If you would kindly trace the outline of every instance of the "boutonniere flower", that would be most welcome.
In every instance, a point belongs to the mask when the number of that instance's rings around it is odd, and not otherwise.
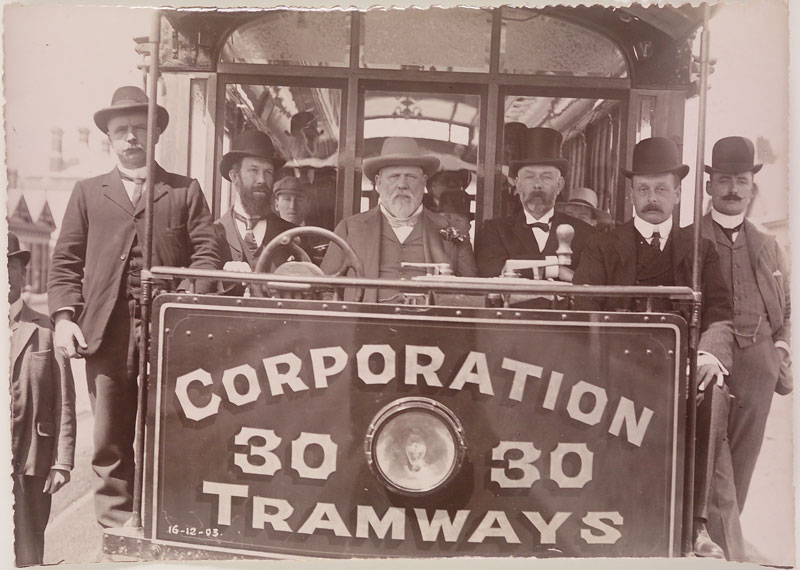
[[[444,240],[449,241],[456,243],[462,243],[468,239],[468,234],[463,233],[459,231],[459,230],[452,226],[447,226],[447,227],[440,229],[439,232],[441,236]]]

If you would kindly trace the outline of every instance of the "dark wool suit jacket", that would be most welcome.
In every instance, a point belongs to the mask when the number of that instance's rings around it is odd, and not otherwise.
[[[544,250],[541,252],[532,231],[527,225],[524,210],[508,216],[489,220],[484,223],[483,230],[476,240],[475,250],[478,272],[481,277],[496,277],[500,275],[506,261],[510,259],[519,259],[540,260],[547,256],[555,255],[558,245],[555,227],[564,224],[572,225],[575,233],[571,246],[573,252],[571,268],[577,267],[586,239],[594,232],[594,228],[585,222],[556,211],[551,220],[551,229]]]
[[[18,323],[13,323],[10,350],[12,407],[12,450],[15,474],[45,477],[55,464],[71,468],[74,464],[75,437],[76,427],[74,382],[69,364],[55,354],[50,318],[23,304]]]
[[[755,271],[756,281],[767,311],[771,325],[773,342],[782,340],[790,344],[791,332],[790,327],[791,305],[790,276],[788,267],[783,253],[775,238],[759,230],[753,223],[745,219],[742,231],[746,232],[748,248],[752,266]],[[714,231],[714,223],[709,213],[702,220],[702,232],[704,237],[709,239],[716,249],[716,237]]]
[[[714,354],[727,369],[731,368],[733,336],[731,295],[721,272],[719,257],[713,244],[704,238],[701,244],[701,289],[703,300],[701,316],[701,334],[699,349]],[[587,242],[574,277],[573,284],[610,285],[635,285],[637,279],[636,246],[637,234],[632,219],[612,231],[593,235]],[[693,230],[690,226],[685,228],[673,228],[669,238],[672,242],[672,271],[675,285],[692,287],[692,258]],[[615,311],[631,309],[634,301],[630,298],[607,298],[576,296],[575,309]]]
[[[354,215],[343,220],[336,226],[335,233],[344,239],[353,249],[364,266],[365,277],[375,279],[379,278],[380,262],[379,258],[381,239],[382,215],[378,205],[368,211]],[[471,277],[476,275],[473,253],[467,240],[459,243],[443,239],[438,231],[449,225],[445,217],[423,208],[422,218],[423,242],[426,263],[449,263],[455,276]],[[344,258],[342,249],[331,242],[321,265],[322,271],[329,275],[336,272],[340,267]],[[367,289],[364,298],[364,302],[377,302],[377,290]],[[345,299],[352,299],[353,291],[346,290]]]
[[[120,285],[134,238],[138,235],[140,246],[144,244],[145,227],[144,214],[145,195],[134,210],[117,169],[108,173],[76,183],[65,213],[60,234],[54,250],[48,282],[48,302],[51,315],[61,308],[74,307],[88,347],[82,354],[90,355],[97,351],[113,308],[120,294]],[[215,269],[221,268],[216,236],[205,198],[196,180],[168,172],[157,166],[154,188],[153,244],[152,265]],[[210,292],[217,284],[198,282],[198,292]]]

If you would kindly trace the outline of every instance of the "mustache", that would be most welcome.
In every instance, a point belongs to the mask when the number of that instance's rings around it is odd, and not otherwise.
[[[656,212],[663,213],[662,209],[659,205],[655,204],[647,204],[643,207],[642,212],[645,213],[653,211],[651,212]]]
[[[739,201],[743,200],[741,199],[743,198],[735,194],[729,193],[723,197],[723,200]]]

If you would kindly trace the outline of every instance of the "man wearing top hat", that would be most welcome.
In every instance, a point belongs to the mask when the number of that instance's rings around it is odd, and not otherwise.
[[[640,141],[634,149],[632,170],[622,170],[631,181],[631,198],[634,209],[634,218],[611,231],[593,235],[587,242],[574,277],[574,283],[595,285],[692,286],[693,232],[692,227],[680,228],[674,223],[673,212],[680,201],[680,182],[688,173],[689,167],[681,163],[678,148],[671,139],[655,137]],[[729,291],[722,276],[720,259],[709,239],[703,239],[701,245],[701,286],[702,296],[701,333],[698,350],[697,373],[700,390],[718,390],[722,397],[704,398],[703,402],[722,401],[727,395],[727,389],[720,381],[731,368],[733,336],[731,320],[733,315]],[[694,546],[696,555],[721,558],[724,553],[706,532],[712,489],[718,482],[714,468],[725,468],[717,460],[724,452],[724,422],[717,421],[705,426],[698,420],[697,472],[695,488],[695,509]],[[577,297],[575,308],[586,310],[647,310],[643,300],[629,297]],[[729,545],[742,543],[738,515],[725,521],[725,530]],[[653,309],[657,311],[684,310],[667,299],[653,299]],[[709,448],[715,450],[716,456],[709,458]],[[734,552],[728,555],[735,560],[739,556]],[[689,322],[688,311],[683,314]]]
[[[384,142],[380,156],[365,159],[363,165],[364,174],[374,183],[379,195],[379,205],[366,212],[357,214],[345,219],[336,227],[335,232],[346,240],[364,265],[365,277],[395,279],[424,274],[424,270],[401,269],[401,262],[426,263],[448,263],[456,276],[475,276],[473,253],[467,242],[446,239],[440,231],[449,226],[445,218],[424,208],[422,202],[426,180],[439,168],[439,159],[422,153],[415,138],[389,137]],[[324,273],[333,274],[341,265],[344,256],[341,248],[331,243],[321,265]],[[371,302],[391,300],[398,291],[386,289],[377,290],[366,290],[364,301]],[[346,291],[345,297],[352,296],[352,291]]]
[[[274,175],[284,164],[284,160],[277,154],[272,141],[268,135],[256,129],[250,129],[243,132],[233,139],[230,151],[223,156],[220,165],[221,176],[232,183],[234,191],[231,209],[214,223],[219,237],[223,269],[231,271],[251,272],[255,267],[264,246],[281,233],[296,226],[274,214],[272,210]],[[228,284],[224,288],[225,294],[240,295],[245,291],[241,285]]]
[[[145,232],[146,151],[148,100],[142,89],[130,86],[119,88],[113,95],[111,104],[94,114],[95,125],[108,137],[118,165],[108,173],[76,183],[63,218],[62,228],[54,250],[48,281],[48,304],[55,326],[55,346],[68,357],[85,357],[88,386],[94,417],[94,451],[92,462],[95,479],[95,509],[98,522],[104,527],[122,526],[131,516],[134,467],[134,439],[136,414],[141,285],[140,280]],[[156,165],[153,183],[153,239],[152,264],[217,270],[220,266],[217,243],[210,213],[198,181],[170,173]],[[158,105],[156,139],[169,123],[167,110]],[[213,284],[198,282],[198,292],[207,292]]]
[[[705,170],[710,176],[705,189],[711,197],[712,209],[702,220],[703,235],[713,243],[720,257],[723,277],[730,288],[730,297],[734,310],[733,322],[734,332],[732,371],[726,383],[734,397],[729,403],[728,435],[738,510],[742,511],[762,442],[768,414],[774,392],[787,395],[792,389],[790,342],[790,289],[788,269],[781,249],[774,238],[759,230],[746,217],[747,208],[755,196],[754,176],[761,170],[763,164],[755,164],[753,143],[745,137],[731,136],[719,140],[713,147],[711,165],[706,165]]]
[[[74,383],[69,363],[53,349],[53,333],[50,318],[31,309],[23,300],[21,294],[25,283],[26,271],[31,255],[29,251],[21,249],[17,235],[9,232],[7,261],[9,281],[10,376],[14,514],[14,552],[17,566],[38,565],[43,563],[44,535],[51,508],[51,496],[70,480],[70,472],[74,464],[74,453],[76,424]]]
[[[558,248],[556,228],[563,224],[570,224],[575,230],[571,246],[573,252],[571,268],[561,268],[559,278],[571,282],[573,269],[577,266],[585,240],[594,230],[584,222],[555,210],[555,203],[565,184],[564,175],[568,165],[567,160],[561,158],[561,134],[554,129],[539,127],[528,129],[523,142],[522,156],[509,162],[509,177],[514,180],[523,209],[511,215],[486,221],[482,231],[477,238],[475,250],[478,272],[483,277],[499,277],[507,259],[543,260],[546,256],[555,256]]]

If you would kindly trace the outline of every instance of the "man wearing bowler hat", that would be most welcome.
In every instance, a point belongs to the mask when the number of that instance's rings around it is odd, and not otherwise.
[[[711,196],[712,210],[702,220],[703,235],[713,243],[720,257],[723,275],[729,287],[734,310],[733,325],[734,329],[733,362],[727,384],[734,398],[729,402],[728,435],[738,511],[743,508],[764,435],[767,418],[774,393],[787,394],[792,390],[790,343],[790,293],[789,272],[781,249],[774,238],[761,231],[746,218],[746,212],[755,195],[754,175],[763,167],[754,160],[754,146],[749,139],[738,135],[718,140],[713,148],[711,165],[706,165],[705,170],[710,176],[705,191]]]
[[[401,262],[424,263],[448,263],[456,276],[475,276],[473,253],[468,243],[444,239],[440,231],[449,225],[445,218],[424,208],[422,203],[426,180],[439,169],[439,159],[422,153],[415,139],[406,137],[389,137],[384,141],[380,156],[364,159],[363,172],[374,183],[379,195],[379,205],[366,212],[357,214],[345,219],[336,227],[335,232],[346,240],[363,264],[366,277],[396,279],[403,277],[424,274],[424,270],[401,268]],[[344,256],[341,248],[331,243],[321,265],[324,273],[333,274],[341,265]],[[365,291],[364,301],[369,302],[393,300],[398,292],[390,289],[372,290]],[[352,291],[345,291],[345,298],[352,298]]]
[[[262,250],[277,235],[296,226],[272,213],[274,175],[286,162],[277,154],[270,136],[256,129],[244,130],[233,140],[230,151],[224,155],[220,163],[221,176],[232,183],[234,191],[231,209],[214,223],[219,237],[223,269],[231,271],[251,272],[255,267]],[[227,284],[224,289],[225,294],[240,295],[245,291],[243,286]]]
[[[608,232],[595,234],[588,240],[574,277],[574,284],[641,286],[692,286],[693,232],[692,227],[680,228],[674,223],[673,212],[680,201],[680,182],[688,173],[689,167],[681,163],[678,148],[671,139],[653,137],[639,142],[634,149],[632,170],[623,169],[623,174],[631,180],[631,198],[635,212],[633,219]],[[698,556],[721,558],[724,552],[710,537],[706,528],[709,515],[711,492],[718,479],[714,471],[724,447],[724,422],[713,420],[717,415],[708,410],[709,422],[701,421],[712,402],[720,402],[727,397],[727,389],[721,381],[731,368],[733,336],[730,294],[722,276],[719,256],[708,239],[703,239],[701,245],[701,286],[702,296],[701,333],[698,350],[697,369],[699,389],[714,391],[712,397],[704,398],[698,411],[698,441],[696,459],[694,549]],[[577,297],[576,308],[587,310],[647,310],[643,299],[627,298]],[[675,307],[669,299],[653,299],[653,309],[657,311],[682,311],[688,323],[689,315],[685,307]],[[741,542],[741,530],[737,516],[725,523],[731,543]]]
[[[143,89],[126,85],[115,92],[110,105],[96,112],[93,118],[97,126],[108,137],[118,165],[113,170],[103,175],[77,182],[72,192],[53,254],[48,283],[49,308],[55,324],[55,347],[69,357],[85,357],[87,380],[94,417],[94,451],[92,462],[95,479],[95,509],[98,522],[104,527],[121,527],[131,517],[134,470],[134,443],[139,353],[141,280],[145,226],[146,152],[148,101]],[[220,263],[217,243],[210,213],[198,181],[170,173],[156,165],[153,183],[153,239],[152,264],[203,269],[219,269]],[[170,120],[166,109],[158,105],[156,140]],[[197,291],[207,293],[214,285],[200,282]]]
[[[39,565],[43,563],[44,536],[51,509],[51,496],[70,480],[70,472],[74,464],[74,453],[76,425],[74,384],[70,366],[67,360],[53,350],[53,333],[50,318],[31,309],[20,296],[25,283],[26,269],[31,256],[29,251],[21,249],[17,235],[9,232],[7,261],[9,280],[10,378],[14,513],[14,552],[17,566]]]
[[[593,229],[584,222],[555,210],[555,203],[565,184],[564,176],[569,162],[561,157],[561,147],[562,135],[554,129],[539,127],[528,129],[523,140],[522,156],[510,161],[509,176],[514,181],[523,209],[513,214],[485,222],[482,232],[476,240],[476,258],[479,274],[484,277],[499,277],[507,259],[543,260],[548,256],[555,256],[558,248],[556,227],[568,224],[574,228],[574,236],[571,246],[573,252],[571,268],[560,268],[559,279],[571,282],[573,269],[577,266],[584,242]]]

